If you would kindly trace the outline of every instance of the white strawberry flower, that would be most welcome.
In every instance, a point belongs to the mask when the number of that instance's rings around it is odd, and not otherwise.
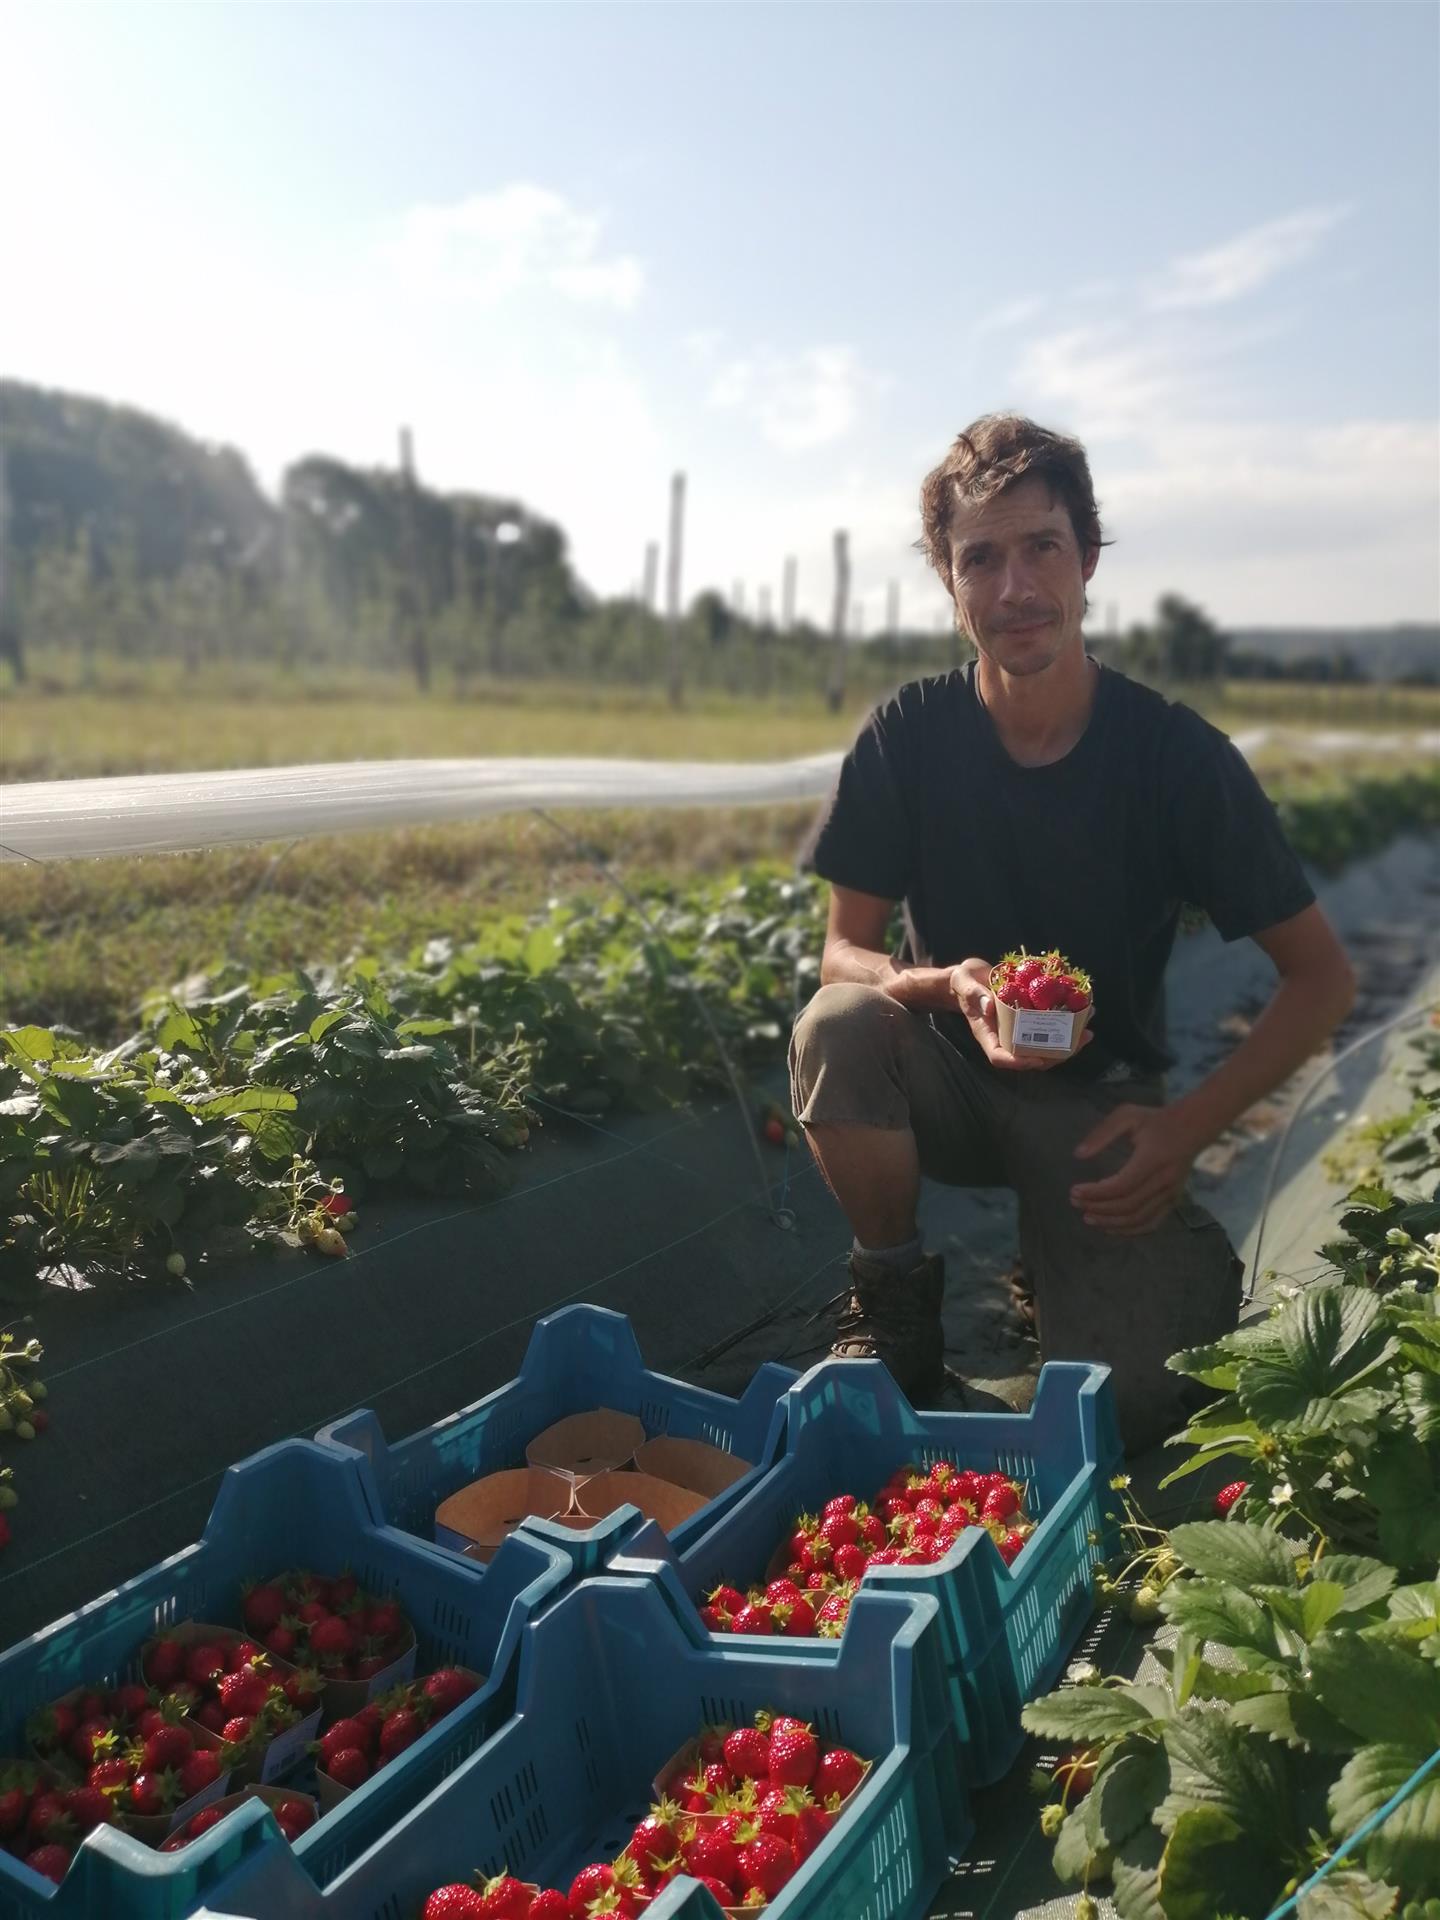
[[[1290,1504],[1294,1497],[1294,1490],[1289,1480],[1278,1483],[1272,1490],[1269,1497],[1270,1503],[1277,1508]]]

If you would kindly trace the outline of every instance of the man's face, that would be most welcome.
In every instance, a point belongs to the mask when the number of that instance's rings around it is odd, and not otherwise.
[[[1084,588],[1098,560],[1098,549],[1082,558],[1068,514],[1058,499],[1052,501],[1046,481],[1039,477],[1023,480],[984,505],[961,501],[953,505],[950,530],[953,593],[961,626],[980,652],[1008,674],[1022,677],[1042,672],[1071,647],[1079,645],[1084,609]]]

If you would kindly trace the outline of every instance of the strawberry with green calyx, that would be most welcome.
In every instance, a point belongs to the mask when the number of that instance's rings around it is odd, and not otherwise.
[[[815,1777],[820,1757],[819,1747],[811,1727],[790,1722],[771,1733],[767,1756],[768,1779],[780,1786],[808,1787]]]
[[[543,1889],[533,1897],[525,1920],[569,1920],[569,1905],[565,1895],[555,1889]]]
[[[765,1778],[769,1771],[769,1737],[757,1727],[736,1728],[724,1741],[724,1761],[736,1779]]]
[[[436,1889],[429,1895],[422,1910],[421,1920],[481,1920],[482,1912],[479,1889],[471,1883],[452,1883]]]
[[[1248,1489],[1248,1483],[1244,1481],[1235,1481],[1222,1488],[1215,1496],[1214,1507],[1217,1517],[1222,1518],[1226,1517],[1230,1510]]]
[[[832,1795],[841,1802],[845,1801],[864,1778],[865,1766],[863,1761],[849,1749],[839,1746],[826,1749],[817,1764],[812,1791],[827,1805]]]
[[[70,1850],[63,1845],[50,1843],[35,1848],[24,1856],[24,1864],[34,1872],[58,1885],[64,1880],[72,1858]]]
[[[738,1884],[746,1895],[756,1891],[767,1901],[775,1898],[795,1872],[796,1864],[790,1846],[775,1834],[765,1832],[757,1826],[746,1823],[736,1836],[737,1852]]]
[[[677,1856],[679,1832],[683,1816],[679,1805],[666,1797],[652,1806],[650,1813],[636,1826],[627,1845],[626,1851],[644,1873],[653,1878],[661,1861]]]

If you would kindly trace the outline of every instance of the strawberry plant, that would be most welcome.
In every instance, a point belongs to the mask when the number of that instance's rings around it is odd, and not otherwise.
[[[1440,1560],[1440,1295],[1408,1283],[1379,1296],[1367,1286],[1337,1282],[1310,1287],[1277,1304],[1270,1316],[1202,1349],[1176,1354],[1169,1366],[1221,1392],[1170,1444],[1189,1447],[1191,1456],[1167,1477],[1164,1486],[1224,1459],[1238,1460],[1246,1485],[1233,1510],[1251,1520],[1270,1514],[1290,1537],[1314,1541],[1316,1551],[1376,1554],[1406,1574],[1421,1574]]]
[[[1440,1745],[1440,1589],[1434,1577],[1408,1583],[1381,1561],[1353,1553],[1320,1554],[1288,1540],[1274,1527],[1228,1520],[1179,1525],[1168,1538],[1178,1572],[1159,1596],[1159,1611],[1176,1632],[1166,1677],[1148,1685],[1092,1678],[1026,1706],[1022,1718],[1029,1731],[1085,1751],[1089,1791],[1042,1822],[1055,1840],[1054,1867],[1061,1880],[1086,1886],[1110,1879],[1120,1920],[1185,1920],[1218,1911],[1260,1920],[1401,1787]],[[1440,1895],[1440,1780],[1431,1780],[1354,1851],[1351,1864],[1392,1904],[1336,1906],[1337,1915],[1393,1912],[1395,1899]]]

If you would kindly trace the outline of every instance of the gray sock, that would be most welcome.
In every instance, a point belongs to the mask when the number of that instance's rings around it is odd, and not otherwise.
[[[857,1237],[853,1244],[853,1252],[867,1261],[902,1274],[907,1274],[917,1266],[923,1257],[923,1239],[918,1235],[910,1241],[898,1246],[877,1249],[863,1247]]]

